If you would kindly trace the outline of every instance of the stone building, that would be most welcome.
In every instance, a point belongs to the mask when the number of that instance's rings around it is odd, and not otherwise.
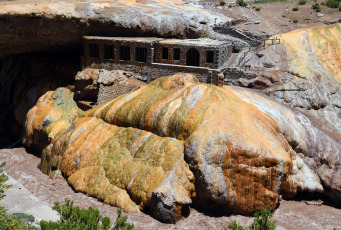
[[[170,75],[179,72],[192,73],[196,75],[200,80],[204,82],[217,84],[217,76],[222,70],[220,69],[230,56],[232,52],[233,48],[232,44],[226,41],[220,41],[209,39],[167,39],[152,37],[114,37],[84,36],[84,55],[82,62],[84,67],[91,66],[110,70],[115,69],[134,72],[146,77],[146,81],[148,82],[162,76]]]

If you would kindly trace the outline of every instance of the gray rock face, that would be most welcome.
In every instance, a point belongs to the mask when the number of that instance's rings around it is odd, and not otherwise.
[[[256,50],[247,53],[240,63],[240,66],[251,65],[251,69],[245,78],[238,78],[230,80],[230,84],[244,87],[261,89],[266,94],[277,101],[284,103],[305,112],[307,112],[322,121],[337,133],[341,134],[341,91],[339,53],[341,44],[339,32],[341,25],[336,25],[319,27],[311,29],[295,31],[277,36],[281,40],[281,44],[270,45],[266,47],[260,47]],[[324,34],[331,34],[327,36]]]
[[[101,104],[110,100],[125,93],[129,92],[136,89],[145,84],[142,80],[147,80],[138,74],[126,71],[116,70],[109,71],[104,69],[96,69],[86,68],[78,73],[75,79],[75,99],[79,101],[80,100],[91,100],[97,104]]]
[[[42,220],[51,221],[56,221],[60,219],[59,214],[50,207],[41,201],[30,192],[22,185],[16,180],[9,176],[8,175],[9,179],[6,183],[12,186],[12,187],[8,189],[5,193],[6,196],[4,198],[0,203],[1,205],[5,206],[9,213],[25,213],[31,215],[35,217],[35,222],[38,222]]]

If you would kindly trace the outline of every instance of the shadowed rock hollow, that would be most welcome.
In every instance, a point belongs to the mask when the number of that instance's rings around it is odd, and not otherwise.
[[[314,126],[308,131],[302,124],[310,122],[309,118],[255,93],[228,87],[221,87],[200,83],[195,76],[188,74],[178,74],[173,76],[160,78],[130,93],[125,94],[86,112],[80,112],[72,98],[72,93],[65,89],[49,92],[39,99],[38,103],[28,114],[26,124],[27,139],[25,144],[32,145],[37,138],[33,138],[37,132],[47,140],[40,165],[42,171],[55,178],[61,172],[75,189],[86,193],[107,203],[121,207],[126,211],[139,210],[148,211],[159,220],[166,222],[173,222],[188,214],[190,204],[205,210],[211,209],[225,213],[237,213],[250,214],[264,207],[274,209],[279,201],[279,196],[294,197],[297,191],[322,192],[327,189],[337,201],[340,196],[340,180],[336,179],[340,177],[339,162],[332,161],[339,158],[339,141]],[[327,163],[316,158],[321,146],[317,143],[326,143],[329,151],[326,157]],[[324,174],[318,170],[329,168],[333,179]],[[319,131],[323,139],[317,138],[315,142],[309,139]],[[296,149],[291,147],[297,142]],[[249,98],[258,98],[254,102]]]

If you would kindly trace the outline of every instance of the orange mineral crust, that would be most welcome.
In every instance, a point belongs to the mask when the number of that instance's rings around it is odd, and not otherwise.
[[[253,105],[246,100],[252,96],[247,92],[237,91],[232,88],[200,83],[194,75],[180,73],[172,76],[160,78],[134,91],[118,97],[85,112],[80,111],[73,100],[73,94],[63,87],[45,94],[27,116],[27,139],[32,146],[38,140],[35,135],[46,137],[44,148],[39,168],[52,178],[63,175],[74,189],[98,198],[106,203],[120,207],[127,211],[147,211],[163,222],[172,223],[188,215],[191,205],[206,210],[210,209],[224,213],[235,213],[250,214],[264,207],[274,209],[278,203],[280,195],[291,198],[299,191],[323,191],[319,179],[315,176],[291,147],[281,133],[287,130],[276,116],[272,116],[258,104]],[[262,103],[270,103],[265,98],[258,97]],[[281,111],[275,104],[268,107]]]
[[[274,209],[278,201],[278,195],[280,190],[289,195],[296,194],[296,188],[290,181],[290,175],[292,166],[291,159],[295,157],[295,153],[287,143],[280,133],[276,121],[250,104],[245,102],[239,98],[228,88],[199,83],[195,76],[188,74],[177,74],[173,76],[160,78],[145,86],[133,92],[119,97],[86,112],[83,116],[98,117],[111,124],[119,126],[140,128],[154,133],[160,136],[172,137],[185,142],[185,159],[189,164],[196,178],[196,204],[200,206],[218,208],[226,212],[233,212],[249,214],[263,207]]]

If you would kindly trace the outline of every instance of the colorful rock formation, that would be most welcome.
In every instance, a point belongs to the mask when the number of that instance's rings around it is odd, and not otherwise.
[[[60,88],[54,92],[49,92],[40,98],[37,104],[28,114],[26,126],[27,135],[26,144],[30,146],[41,142],[35,133],[43,129],[48,136],[51,144],[44,149],[40,166],[41,170],[53,178],[61,172],[76,191],[80,191],[104,201],[106,203],[120,207],[126,211],[150,210],[156,217],[163,221],[173,223],[189,212],[189,207],[192,203],[192,198],[194,191],[194,177],[187,164],[184,160],[184,143],[172,138],[160,137],[149,132],[132,128],[122,128],[108,124],[99,119],[77,116],[80,112],[73,100],[73,93],[64,88]]]
[[[264,207],[274,209],[278,203],[280,195],[291,199],[298,191],[325,192],[324,187],[337,198],[340,193],[338,160],[340,143],[325,130],[316,127],[313,120],[305,115],[278,104],[263,96],[251,91],[230,87],[221,87],[200,83],[193,74],[177,74],[172,76],[160,78],[130,93],[125,94],[82,113],[75,109],[71,93],[62,89],[45,94],[28,115],[26,124],[28,140],[36,141],[32,136],[35,130],[40,129],[47,114],[56,114],[43,130],[49,138],[49,145],[44,149],[40,166],[42,171],[52,177],[61,173],[75,189],[128,211],[139,210],[150,211],[154,217],[162,221],[172,223],[188,214],[190,205],[206,210],[211,209],[225,213],[235,213],[250,214]],[[312,141],[312,135],[320,135],[322,139],[316,136]],[[52,106],[59,103],[60,109]],[[326,162],[322,159],[335,160]],[[317,154],[323,157],[317,159]]]

